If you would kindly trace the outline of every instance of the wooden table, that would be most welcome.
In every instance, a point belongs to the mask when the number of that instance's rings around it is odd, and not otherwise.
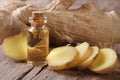
[[[118,52],[119,63],[114,71],[115,72],[109,73],[111,74],[106,74],[102,75],[94,73],[86,69],[87,70],[80,70],[82,71],[74,70],[70,70],[55,72],[49,69],[47,65],[40,67],[33,67],[32,65],[25,63],[21,63],[15,62],[7,57],[5,56],[4,55],[2,50],[0,46],[0,80],[120,80],[120,45],[116,45],[118,46],[114,49]]]

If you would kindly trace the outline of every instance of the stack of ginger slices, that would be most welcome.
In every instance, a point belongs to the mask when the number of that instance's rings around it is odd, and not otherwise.
[[[82,43],[74,47],[72,46],[66,46],[54,48],[55,49],[51,50],[49,54],[46,58],[49,68],[56,71],[64,70],[72,68],[83,69],[88,68],[92,71],[98,73],[104,74],[105,73],[109,73],[113,71],[116,66],[118,62],[117,54],[116,53],[113,49],[109,48],[104,48],[100,49],[96,46],[90,46],[89,43],[85,42]]]

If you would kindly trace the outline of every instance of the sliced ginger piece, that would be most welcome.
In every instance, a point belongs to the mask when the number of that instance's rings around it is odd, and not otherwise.
[[[92,49],[89,45],[89,43],[85,42],[83,43],[82,43],[78,45],[75,47],[79,54],[79,57],[78,68],[81,62],[82,62],[90,56],[91,54]]]
[[[99,48],[96,46],[92,46],[94,47],[90,47],[92,48],[92,52],[90,56],[85,60],[82,62],[81,63],[79,67],[81,68],[85,68],[92,64],[93,60],[94,61],[97,56],[99,52]]]
[[[89,68],[91,70],[97,73],[107,73],[112,72],[116,65],[117,65],[118,61],[118,59],[116,53],[113,49],[107,48],[102,48],[104,49],[100,49],[100,51],[98,55],[95,60]]]
[[[61,70],[63,70],[75,67],[78,62],[78,60],[79,56],[77,55],[79,55],[74,47],[69,46],[65,46],[63,47],[59,47],[52,50],[49,54],[46,59],[48,63],[48,65],[50,68],[51,69],[56,71]]]

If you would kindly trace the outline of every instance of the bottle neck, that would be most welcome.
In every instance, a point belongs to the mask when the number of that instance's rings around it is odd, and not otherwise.
[[[29,20],[30,24],[31,22],[31,27],[33,27],[35,29],[44,29],[45,28],[45,24],[47,21],[46,17],[43,17],[35,19],[32,17],[30,17]]]
[[[32,28],[41,30],[45,29],[45,26],[44,25],[40,27],[37,27],[33,25],[31,25]]]

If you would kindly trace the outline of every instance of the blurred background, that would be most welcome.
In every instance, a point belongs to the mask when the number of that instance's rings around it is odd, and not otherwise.
[[[73,8],[77,8],[81,6],[81,5],[92,1],[96,2],[96,3],[99,7],[101,10],[105,11],[109,12],[107,11],[112,11],[113,10],[120,15],[120,0],[76,0],[74,4],[70,7],[70,9]],[[38,7],[40,8],[38,9],[40,9],[44,7],[52,1],[53,0],[0,0],[0,7],[1,7],[4,1],[9,1],[7,2],[12,1],[23,1],[23,2],[35,5]]]
[[[92,1],[96,2],[100,9],[104,11],[108,11],[106,12],[111,11],[113,10],[120,15],[120,0],[76,0],[76,2],[69,8],[77,8],[81,6],[81,5]],[[44,7],[52,1],[53,0],[20,0],[23,1],[26,3],[28,3],[38,6],[39,8],[43,8]]]

